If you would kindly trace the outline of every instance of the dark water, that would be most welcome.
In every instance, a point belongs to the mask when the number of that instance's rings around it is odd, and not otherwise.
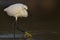
[[[29,17],[27,18],[19,18],[18,21],[18,25],[17,26],[22,29],[31,33],[35,39],[36,40],[60,40],[60,3],[59,5],[60,1],[58,4],[57,0],[44,0],[46,1],[42,0],[44,1],[40,0],[28,0],[30,1],[26,0],[1,0],[0,5],[1,5],[0,8],[0,32],[1,36],[3,34],[8,34],[13,33],[13,30],[14,26],[13,28],[14,17],[11,17],[6,14],[3,10],[3,9],[9,5],[14,4],[12,3],[17,3],[18,2],[23,3],[27,5],[28,5],[29,9],[28,11],[29,15]],[[20,32],[16,30],[16,33],[20,33]],[[9,40],[9,39],[2,39],[5,40]],[[11,38],[10,40],[13,40]],[[60,0],[58,0],[58,1],[59,1]]]

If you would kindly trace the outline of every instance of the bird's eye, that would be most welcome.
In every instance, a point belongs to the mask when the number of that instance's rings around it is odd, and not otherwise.
[[[27,6],[23,6],[25,7],[23,8],[27,10],[29,8]]]
[[[26,8],[23,9],[28,10]]]

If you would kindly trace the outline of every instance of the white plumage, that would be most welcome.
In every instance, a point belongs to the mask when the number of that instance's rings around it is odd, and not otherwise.
[[[28,16],[28,12],[27,11],[28,7],[25,5],[20,3],[16,3],[16,4],[11,5],[3,10],[6,11],[9,16],[14,16],[16,19],[16,21],[18,17],[27,17]]]
[[[17,18],[20,17],[28,17],[28,12],[27,11],[28,7],[25,5],[20,3],[16,3],[16,4],[11,5],[3,10],[6,12],[7,12],[8,15],[11,16],[15,17],[17,22]],[[28,37],[26,38],[30,37],[31,39],[32,35],[30,33],[26,32],[25,31],[24,37]],[[14,33],[14,35],[15,35],[15,34]],[[29,40],[29,39],[28,38],[28,40]]]

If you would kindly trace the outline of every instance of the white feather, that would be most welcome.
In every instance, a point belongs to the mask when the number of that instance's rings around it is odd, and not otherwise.
[[[16,3],[16,4],[11,5],[3,10],[6,11],[9,16],[14,16],[16,19],[16,21],[18,17],[27,17],[28,16],[28,12],[27,11],[28,7],[25,5],[20,3]]]

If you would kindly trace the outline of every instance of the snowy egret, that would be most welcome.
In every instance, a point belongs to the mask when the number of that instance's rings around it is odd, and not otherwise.
[[[4,9],[5,13],[6,11],[8,15],[11,16],[15,17],[15,18],[17,22],[18,17],[28,17],[28,11],[27,13],[28,7],[25,5],[20,3],[16,3],[16,4],[11,5]],[[24,37],[32,37],[32,35],[30,33],[23,31],[25,33]],[[15,33],[14,31],[14,35],[15,37]],[[14,29],[15,31],[15,26]]]
[[[17,18],[20,17],[28,17],[28,13],[27,11],[28,7],[25,5],[20,3],[16,3],[16,4],[11,5],[3,10],[6,11],[9,16],[14,16],[16,19],[17,22]]]

